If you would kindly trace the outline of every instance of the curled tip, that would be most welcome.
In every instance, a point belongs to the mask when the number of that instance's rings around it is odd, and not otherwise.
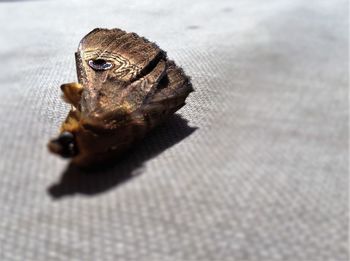
[[[75,156],[77,153],[77,149],[74,138],[74,135],[70,132],[65,131],[60,134],[57,139],[52,139],[48,144],[48,149],[53,153],[58,154],[65,158],[69,158]]]

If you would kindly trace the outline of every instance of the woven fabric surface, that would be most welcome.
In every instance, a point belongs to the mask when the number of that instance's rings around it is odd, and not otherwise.
[[[348,110],[348,2],[340,0],[297,1],[290,0],[178,1],[0,1],[0,134],[0,261],[79,260],[226,261],[304,261],[348,261]],[[155,42],[191,76],[195,92],[190,95],[187,105],[117,162],[113,168],[90,174],[68,166],[68,162],[48,153],[46,142],[58,133],[58,128],[70,108],[60,98],[59,84],[76,81],[74,53],[81,38],[95,27],[110,28],[117,27],[141,35]]]

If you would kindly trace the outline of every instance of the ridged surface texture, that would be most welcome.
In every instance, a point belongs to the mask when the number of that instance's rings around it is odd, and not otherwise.
[[[42,0],[38,1],[0,1],[0,148],[0,261],[75,261],[88,260],[115,261],[348,261],[349,190],[348,75],[348,1],[324,0],[312,1],[294,0],[150,1],[70,1]],[[48,153],[46,143],[57,131],[70,108],[61,99],[60,83],[77,81],[74,53],[81,38],[96,27],[105,28],[121,28],[128,32],[134,32],[155,42],[190,76],[195,90],[175,116],[154,130],[111,169],[92,175],[69,166],[67,161]]]

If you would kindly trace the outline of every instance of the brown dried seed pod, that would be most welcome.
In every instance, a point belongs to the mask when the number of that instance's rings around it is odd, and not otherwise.
[[[78,50],[75,54],[78,78],[78,83],[63,84],[61,87],[65,101],[71,104],[72,108],[61,127],[61,132],[58,138],[51,140],[48,145],[50,151],[65,157],[71,157],[73,162],[80,166],[87,166],[108,161],[121,154],[136,141],[144,137],[146,133],[183,106],[188,95],[193,89],[189,79],[184,73],[174,62],[167,59],[166,53],[155,44],[133,33],[127,33],[119,29],[98,29],[93,30],[81,40]]]

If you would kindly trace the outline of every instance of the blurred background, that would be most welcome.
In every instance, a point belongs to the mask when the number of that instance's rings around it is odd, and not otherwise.
[[[287,0],[155,1],[81,1],[29,0],[25,1],[0,1],[0,214],[0,260],[152,260],[171,261],[218,260],[261,261],[284,260],[299,261],[348,260],[348,202],[349,190],[348,141],[349,29],[348,0]],[[76,81],[74,53],[81,38],[96,27],[117,28],[136,33],[155,42],[191,76],[195,90],[177,115],[155,130],[142,142],[118,161],[114,167],[91,175],[69,167],[68,162],[48,153],[45,143],[55,135],[70,107],[61,100],[59,86],[63,83]]]

